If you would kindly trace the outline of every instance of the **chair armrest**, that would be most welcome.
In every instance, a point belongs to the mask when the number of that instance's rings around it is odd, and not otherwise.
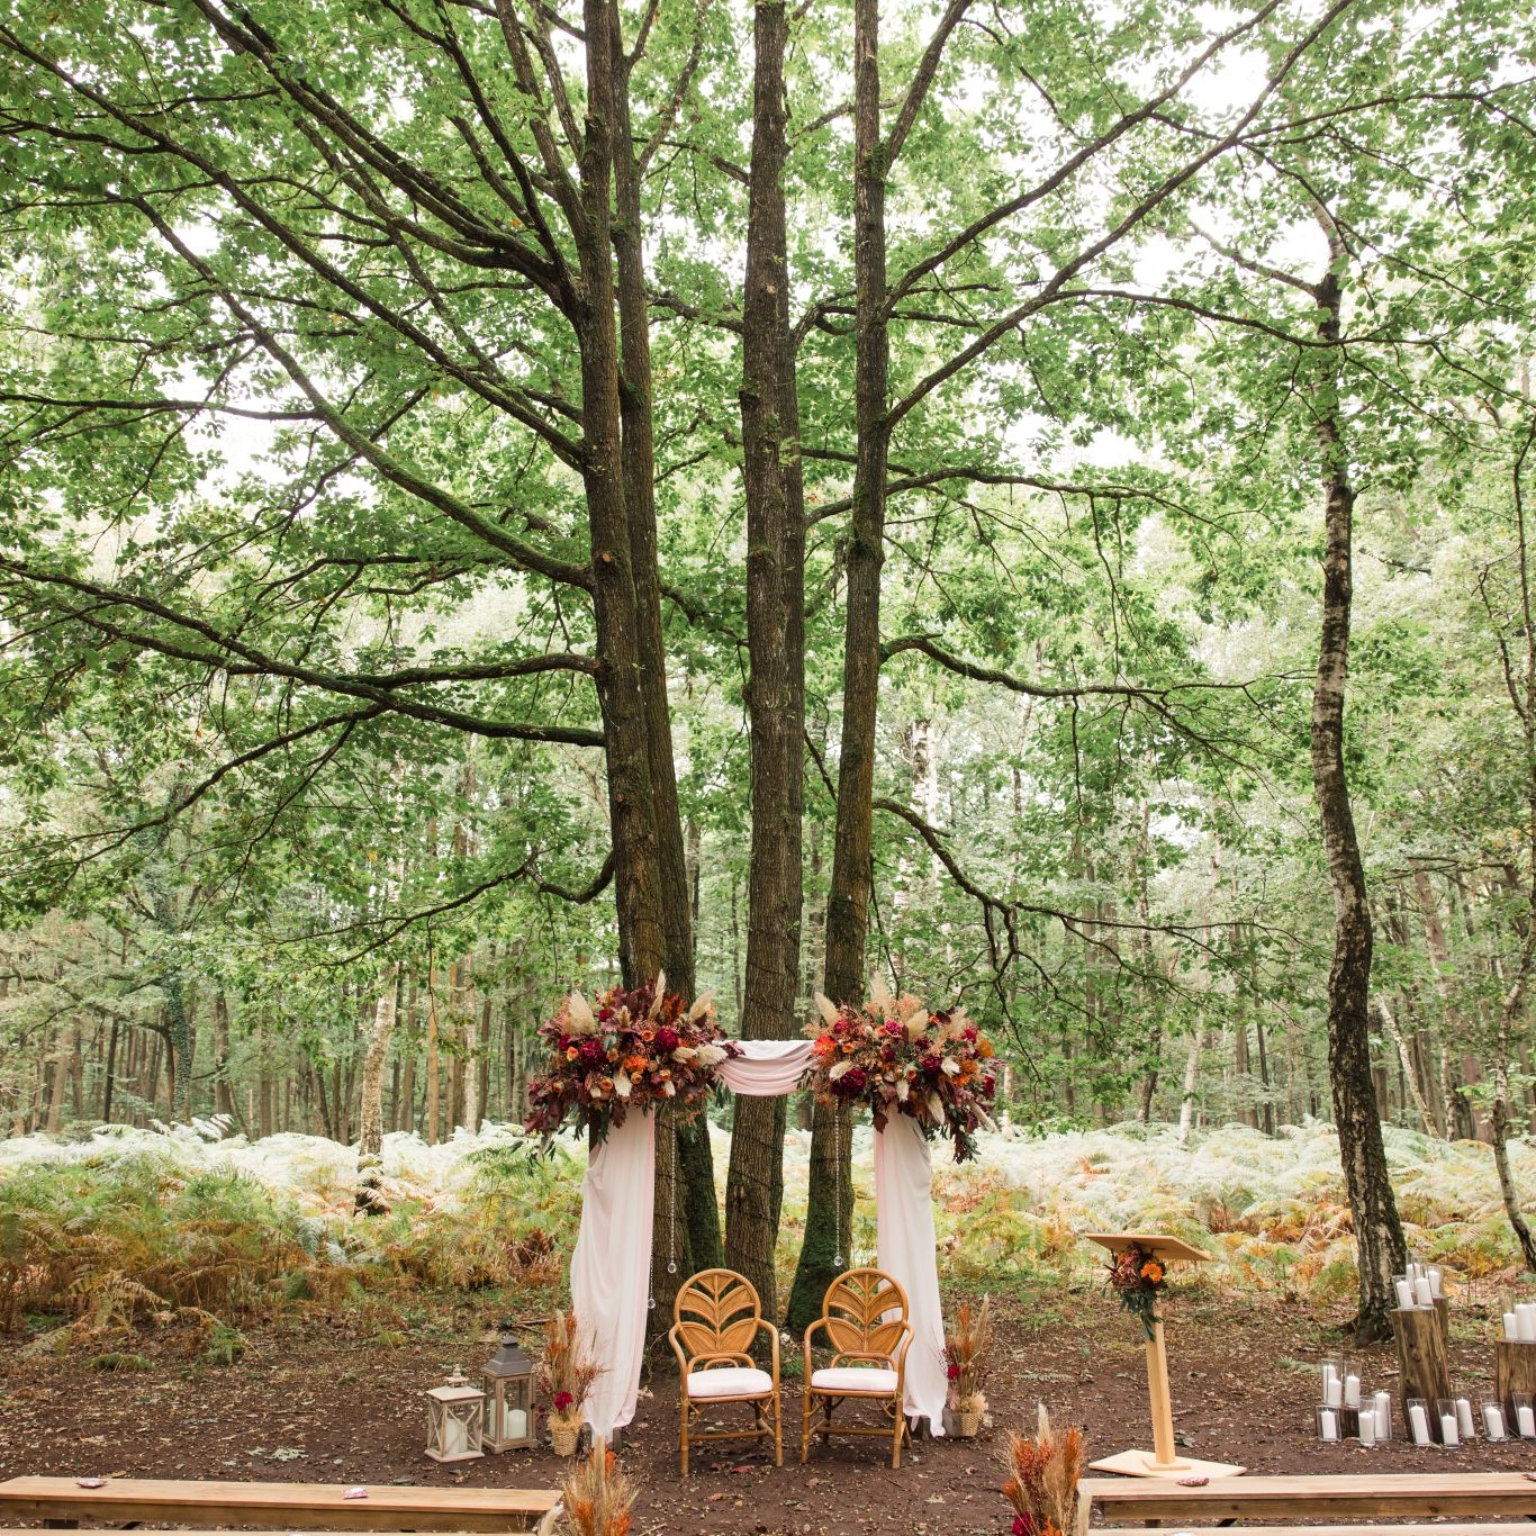
[[[803,1335],[803,1344],[805,1380],[808,1384],[814,1369],[812,1337],[818,1329],[825,1330],[825,1318],[818,1318],[807,1326]]]
[[[677,1325],[668,1331],[667,1339],[679,1363],[680,1374],[685,1375],[689,1372],[690,1367],[689,1360],[680,1342],[678,1335],[679,1331]]]
[[[780,1344],[778,1330],[766,1320],[759,1319],[758,1327],[768,1334],[771,1344],[772,1375],[776,1385],[780,1377]]]

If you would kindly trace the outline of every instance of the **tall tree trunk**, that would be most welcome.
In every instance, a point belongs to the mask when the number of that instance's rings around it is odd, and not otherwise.
[[[872,874],[873,781],[880,663],[880,584],[883,556],[888,440],[888,359],[885,188],[889,168],[881,141],[878,0],[854,0],[854,218],[856,339],[855,392],[856,459],[848,541],[842,717],[834,853],[828,906],[825,993],[837,1004],[858,1002],[865,990],[865,955]],[[818,1105],[814,1114],[806,1228],[789,1307],[789,1324],[798,1331],[819,1315],[825,1291],[851,1248],[851,1174],[849,1120],[845,1110]]]
[[[1352,594],[1352,517],[1355,498],[1343,432],[1339,387],[1343,263],[1348,259],[1330,219],[1321,214],[1333,254],[1329,271],[1314,290],[1319,314],[1317,332],[1332,354],[1320,363],[1312,403],[1323,474],[1326,539],[1319,661],[1313,700],[1311,730],[1312,772],[1335,907],[1335,949],[1328,980],[1328,1041],[1333,1107],[1357,1245],[1360,1298],[1354,1333],[1358,1344],[1388,1335],[1393,1276],[1406,1265],[1406,1244],[1390,1181],[1373,1082],[1368,1011],[1373,939],[1372,921],[1344,761],[1344,725]]]
[[[754,121],[743,321],[743,378],[740,392],[747,513],[747,617],[750,664],[751,822],[746,983],[740,1033],[746,1038],[787,1039],[793,1035],[798,1002],[802,874],[804,691],[804,501],[799,448],[794,349],[790,323],[784,169],[788,150],[784,60],[788,23],[785,0],[760,0],[754,11]],[[744,1097],[736,1105],[726,1199],[726,1263],[753,1282],[770,1319],[778,1316],[774,1257],[783,1193],[783,1151],[787,1103],[783,1097]]]
[[[1396,1049],[1402,1069],[1402,1079],[1405,1091],[1412,1100],[1425,1132],[1432,1137],[1438,1136],[1438,1129],[1428,1104],[1421,1089],[1407,1043],[1390,1008],[1384,999],[1379,996],[1373,1000],[1373,1005],[1385,1033]]]
[[[45,1132],[50,1135],[58,1135],[62,1128],[63,1113],[73,1051],[73,1039],[78,1030],[78,1024],[72,1024],[55,1035],[52,1059],[52,1073],[45,1125]]]
[[[1184,1074],[1177,1137],[1179,1146],[1187,1145],[1193,1126],[1194,1111],[1197,1095],[1199,1065],[1205,1031],[1203,1016],[1191,1033]]]
[[[114,1018],[110,1026],[103,1087],[101,1118],[104,1123],[110,1123],[112,1114],[119,1035],[119,1021]]]
[[[357,1184],[354,1199],[355,1209],[362,1214],[384,1214],[388,1208],[382,1193],[383,1087],[384,1067],[395,1028],[400,967],[397,963],[389,967],[382,979],[364,1064],[361,1092],[360,1131]]]
[[[426,1052],[426,1124],[428,1145],[437,1145],[440,1138],[439,1022],[438,1018],[435,962],[429,961],[428,992],[427,1004],[428,1014]]]
[[[230,1024],[227,997],[222,986],[215,991],[213,1022],[215,1113],[234,1117],[235,1107],[228,1071],[228,1063],[230,1048]]]

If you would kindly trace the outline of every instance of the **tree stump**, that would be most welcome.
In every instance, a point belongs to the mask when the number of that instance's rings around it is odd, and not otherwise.
[[[1434,1412],[1436,1400],[1452,1398],[1446,1339],[1438,1315],[1433,1308],[1394,1311],[1392,1316],[1399,1360],[1403,1424],[1410,1425],[1409,1402],[1415,1399],[1427,1400],[1431,1439],[1439,1440],[1438,1415]]]
[[[1495,1385],[1497,1397],[1506,1414],[1506,1421],[1513,1436],[1518,1423],[1512,1398],[1515,1393],[1536,1395],[1536,1342],[1501,1340],[1496,1342],[1495,1370]]]

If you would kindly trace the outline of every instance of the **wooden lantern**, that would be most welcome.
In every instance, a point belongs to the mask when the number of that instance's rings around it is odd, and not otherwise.
[[[482,1370],[487,1407],[484,1447],[491,1453],[534,1447],[536,1443],[533,1403],[533,1361],[521,1348],[509,1324],[503,1324],[501,1344]]]
[[[1162,1320],[1152,1321],[1152,1336],[1146,1343],[1148,1385],[1154,1441],[1154,1451],[1129,1450],[1091,1463],[1094,1469],[1144,1477],[1179,1479],[1194,1477],[1220,1477],[1240,1474],[1246,1469],[1236,1465],[1179,1457],[1176,1452],[1171,1399]],[[1115,1254],[1137,1247],[1165,1266],[1174,1261],[1207,1262],[1211,1256],[1170,1235],[1127,1232],[1085,1234],[1086,1238]]]
[[[459,1368],[455,1367],[447,1383],[427,1391],[429,1424],[426,1456],[441,1462],[458,1462],[482,1457],[485,1422],[486,1393],[472,1386]]]

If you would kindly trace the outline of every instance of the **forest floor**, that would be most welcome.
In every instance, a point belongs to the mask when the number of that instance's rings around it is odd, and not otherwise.
[[[556,1486],[566,1465],[543,1449],[444,1467],[425,1458],[423,1392],[456,1362],[471,1371],[489,1354],[498,1310],[488,1302],[449,1298],[435,1315],[407,1330],[375,1304],[245,1326],[245,1358],[228,1368],[186,1361],[178,1329],[150,1330],[112,1346],[144,1357],[135,1371],[92,1369],[84,1352],[28,1351],[20,1338],[0,1339],[0,1479],[21,1473],[464,1486]],[[696,1449],[694,1476],[677,1474],[676,1380],[659,1376],[645,1391],[621,1458],[641,1487],[634,1535],[850,1536],[869,1532],[1001,1536],[1012,1517],[999,1491],[1007,1431],[1034,1424],[1037,1402],[1046,1403],[1056,1425],[1082,1424],[1091,1456],[1148,1443],[1142,1350],[1135,1324],[1115,1311],[1096,1284],[1080,1279],[997,1298],[996,1367],[988,1389],[996,1426],[975,1441],[920,1441],[892,1473],[883,1441],[835,1441],[799,1466],[799,1382],[784,1381],[785,1467],[776,1470],[754,1441]],[[1476,1446],[1457,1452],[1413,1449],[1400,1439],[1384,1447],[1318,1446],[1312,1426],[1319,1360],[1340,1342],[1308,1308],[1270,1297],[1201,1286],[1169,1300],[1169,1345],[1179,1438],[1195,1455],[1241,1463],[1258,1473],[1536,1469],[1536,1445]],[[1493,1323],[1463,1306],[1453,1325],[1452,1363],[1458,1391],[1476,1399],[1491,1377]],[[1395,1357],[1389,1345],[1358,1355],[1367,1389],[1396,1389]]]

